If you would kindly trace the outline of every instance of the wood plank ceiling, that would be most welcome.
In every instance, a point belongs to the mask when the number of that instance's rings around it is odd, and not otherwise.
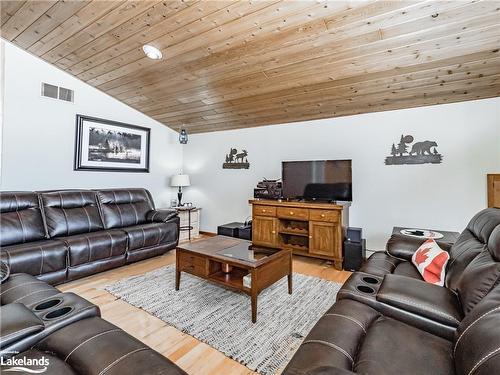
[[[5,1],[1,0],[1,36],[6,39],[174,129],[185,127],[189,133],[196,133],[299,121],[500,96],[500,1],[193,1],[189,0],[113,1]],[[164,59],[156,61],[145,58],[141,48],[146,42],[162,50]]]

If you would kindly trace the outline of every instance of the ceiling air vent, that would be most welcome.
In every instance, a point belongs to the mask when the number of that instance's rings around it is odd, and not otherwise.
[[[66,88],[60,87],[46,83],[42,82],[41,91],[42,96],[48,97],[50,98],[57,99],[69,102],[74,102],[74,91]]]

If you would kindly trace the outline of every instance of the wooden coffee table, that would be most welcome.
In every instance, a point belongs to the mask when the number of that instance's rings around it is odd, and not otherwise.
[[[182,244],[177,247],[176,254],[176,279],[175,288],[179,291],[181,272],[185,272],[213,282],[228,288],[244,292],[251,296],[252,323],[255,323],[257,318],[257,297],[259,293],[285,276],[288,276],[288,293],[292,294],[292,251],[288,250],[273,249],[255,246],[249,241],[222,236],[216,236],[210,238],[191,243]],[[250,274],[251,280],[250,285],[244,285],[243,277]]]

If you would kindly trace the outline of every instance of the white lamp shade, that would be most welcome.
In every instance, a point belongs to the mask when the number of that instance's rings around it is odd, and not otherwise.
[[[170,185],[173,187],[181,187],[190,186],[190,180],[189,175],[183,174],[180,174],[173,176],[171,179]]]

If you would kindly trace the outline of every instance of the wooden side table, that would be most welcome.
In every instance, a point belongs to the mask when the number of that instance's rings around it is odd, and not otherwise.
[[[458,238],[460,234],[459,232],[453,232],[449,231],[437,230],[431,229],[434,231],[443,234],[443,238],[436,238],[435,241],[440,245],[444,245],[450,247],[455,243]],[[422,237],[422,238],[406,236],[400,232],[403,229],[407,229],[407,228],[395,226],[393,227],[392,236],[400,236],[404,238],[409,239],[413,238],[417,241],[421,241],[423,242],[427,239]]]
[[[189,207],[184,206],[175,208],[178,212],[180,220],[180,228],[179,241],[192,240],[190,239],[199,237],[200,219],[200,213],[201,209],[198,207]]]

